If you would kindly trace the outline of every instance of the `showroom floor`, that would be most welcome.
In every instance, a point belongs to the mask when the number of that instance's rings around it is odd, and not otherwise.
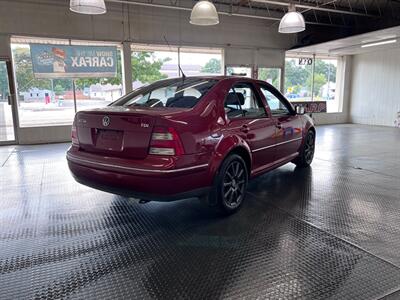
[[[32,298],[41,299],[70,297],[75,298],[206,298],[291,299],[296,298],[319,299],[399,299],[400,293],[400,129],[351,125],[318,126],[317,153],[311,169],[296,170],[291,164],[251,181],[247,201],[239,213],[227,218],[221,218],[211,213],[196,200],[174,202],[138,204],[137,200],[127,199],[87,188],[74,182],[68,171],[65,158],[66,144],[36,146],[0,147],[0,287],[2,299]]]

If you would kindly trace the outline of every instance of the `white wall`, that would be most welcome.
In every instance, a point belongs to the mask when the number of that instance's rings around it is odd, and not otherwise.
[[[220,24],[212,27],[193,26],[189,22],[190,12],[156,8],[107,3],[108,11],[107,15],[95,16],[79,15],[69,11],[68,0],[11,0],[0,1],[0,56],[10,57],[9,40],[11,35],[105,41],[165,44],[164,35],[172,45],[204,46],[220,47],[225,49],[230,64],[252,64],[256,62],[264,66],[284,66],[283,53],[295,43],[295,35],[284,35],[277,33],[277,26],[270,26],[274,21],[238,17],[220,16]],[[65,140],[70,140],[70,126],[54,126],[26,129],[19,129],[19,143],[50,142]],[[189,6],[193,4],[191,0],[180,0],[188,2]],[[250,55],[243,56],[243,53],[250,53]]]
[[[18,132],[19,134],[19,144],[34,144],[49,143],[53,143],[71,141],[71,126],[51,126],[47,127],[27,127],[19,128]]]
[[[400,48],[355,55],[353,59],[353,71],[351,95],[351,101],[350,118],[351,122],[363,124],[374,125],[394,126],[394,122],[400,109]]]

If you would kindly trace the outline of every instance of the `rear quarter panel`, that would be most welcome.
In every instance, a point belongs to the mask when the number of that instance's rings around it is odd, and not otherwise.
[[[165,126],[171,126],[175,128],[179,134],[185,150],[185,154],[211,153],[215,144],[211,136],[218,131],[218,126],[217,122],[219,114],[218,111],[218,100],[224,97],[223,92],[219,89],[219,81],[201,100],[196,106],[187,112],[176,117],[172,115],[167,115],[162,118],[159,118],[156,125]]]

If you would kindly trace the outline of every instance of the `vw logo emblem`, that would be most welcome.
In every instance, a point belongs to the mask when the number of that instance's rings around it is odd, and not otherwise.
[[[105,127],[108,127],[110,124],[110,117],[108,116],[104,116],[102,121],[102,125]]]

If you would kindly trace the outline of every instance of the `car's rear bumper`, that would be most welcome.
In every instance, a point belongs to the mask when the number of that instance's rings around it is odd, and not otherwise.
[[[134,191],[131,189],[118,187],[107,185],[92,181],[84,177],[78,177],[73,174],[74,179],[78,182],[84,185],[95,189],[114,194],[119,195],[126,197],[131,197],[143,200],[152,201],[158,201],[165,202],[174,201],[182,199],[199,198],[208,194],[210,190],[210,187],[198,188],[198,189],[171,195],[167,195],[153,194]]]
[[[170,201],[188,198],[200,197],[208,193],[212,182],[207,164],[199,164],[176,168],[169,167],[168,169],[162,168],[146,168],[142,166],[122,164],[118,164],[114,161],[110,161],[102,159],[94,159],[90,155],[70,150],[67,154],[68,165],[76,181],[90,187],[115,194],[147,200],[160,201]]]

